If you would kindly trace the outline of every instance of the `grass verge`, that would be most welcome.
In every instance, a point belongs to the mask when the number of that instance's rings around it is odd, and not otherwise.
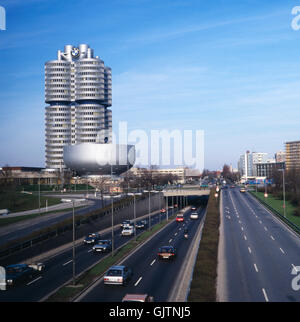
[[[188,298],[188,302],[216,302],[216,288],[217,274],[218,254],[219,232],[220,219],[219,204],[219,198],[215,199],[215,190],[211,190],[208,202],[206,217],[203,229],[201,241],[195,265],[189,294]]]
[[[0,209],[9,209],[10,212],[18,212],[32,210],[39,208],[39,196],[36,194],[25,194],[20,192],[14,191],[1,191],[0,196]],[[47,197],[41,195],[40,200],[41,208],[46,206],[46,202],[48,199],[48,206],[56,205],[62,202],[60,198]]]
[[[255,192],[251,191],[250,193],[257,197],[260,200],[267,204],[272,208],[283,216],[284,215],[283,206],[283,200],[273,197],[272,194],[268,194],[267,198],[264,197],[264,193],[262,192]],[[300,227],[300,217],[295,216],[294,213],[297,208],[298,207],[293,206],[287,199],[286,204],[286,218],[292,222],[294,224],[299,227]]]

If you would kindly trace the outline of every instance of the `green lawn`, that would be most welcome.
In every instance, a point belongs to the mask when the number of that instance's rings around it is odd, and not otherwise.
[[[37,194],[25,194],[20,192],[14,191],[2,191],[0,194],[0,209],[9,209],[10,212],[17,212],[30,210],[39,208],[39,198]],[[46,207],[46,200],[48,200],[48,206],[49,206],[61,203],[61,200],[58,198],[52,198],[42,196],[40,197],[41,203],[41,208]]]
[[[279,199],[277,199],[270,194],[269,193],[267,198],[264,197],[264,193],[262,192],[251,192],[252,194],[257,196],[260,199],[265,202],[274,209],[281,214],[284,215],[283,206],[283,200]],[[289,201],[286,201],[286,218],[299,227],[300,227],[300,217],[294,216],[293,214],[296,209],[296,207],[292,205]]]

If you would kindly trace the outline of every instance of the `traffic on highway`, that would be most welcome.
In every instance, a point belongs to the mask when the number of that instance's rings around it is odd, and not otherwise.
[[[0,301],[30,301],[34,302],[46,300],[48,296],[62,285],[72,278],[73,269],[73,265],[72,249],[68,249],[51,257],[42,263],[43,269],[38,271],[37,274],[27,274],[26,278],[22,278],[22,282],[14,287],[7,288],[5,292],[0,292]],[[76,247],[76,274],[81,273],[106,256],[110,256],[112,248],[112,235],[110,230],[104,233],[98,232],[92,232],[84,238],[82,243]],[[115,248],[120,247],[134,237],[134,230],[137,236],[149,226],[149,220],[148,215],[143,219],[137,219],[135,227],[133,225],[133,221],[128,220],[120,225],[116,225],[114,232],[114,242]],[[171,227],[179,229],[174,237],[165,242],[167,246],[173,245],[183,233],[183,227],[190,225],[189,210],[184,216],[185,222],[179,223],[174,220],[167,225],[159,235],[163,236],[168,233]],[[166,219],[166,211],[156,211],[151,218],[151,227],[156,224]],[[133,276],[127,274],[124,282],[129,284],[137,274],[136,265],[128,265],[134,267]],[[190,240],[184,243],[183,247],[188,247],[189,241],[191,240],[196,227],[191,227]],[[152,249],[152,253],[157,256],[157,252],[160,246],[164,246],[163,240],[160,245]],[[176,213],[177,209],[168,209],[168,217]],[[124,234],[124,229],[131,229],[131,234]],[[122,301],[123,296],[119,298],[114,297],[115,300]],[[136,262],[140,261],[139,255],[136,255]],[[107,300],[111,297],[104,297],[103,300]],[[160,299],[160,294],[156,296]],[[143,246],[142,249],[147,246]]]

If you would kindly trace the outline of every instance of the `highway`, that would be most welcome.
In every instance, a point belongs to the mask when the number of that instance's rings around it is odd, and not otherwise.
[[[63,284],[72,278],[72,249],[68,249],[44,262],[46,266],[46,268],[42,275],[31,281],[25,285],[20,286],[0,292],[0,303],[5,301],[10,302],[25,301],[36,302],[41,300],[46,296],[55,290]],[[96,254],[91,251],[92,247],[82,244],[76,247],[76,274],[78,274],[97,262],[107,254],[96,253]],[[120,225],[115,225],[116,228],[114,232],[115,240],[115,249],[128,241],[131,237],[125,237],[121,236],[121,229]],[[156,212],[152,217],[151,221],[152,221],[151,225],[153,225],[159,221],[159,212]],[[106,239],[111,239],[111,231],[101,235],[101,238]],[[142,228],[141,230],[137,230],[137,234],[144,231]],[[164,220],[165,216],[161,214],[161,220]],[[172,210],[169,210],[169,215],[172,215]]]
[[[260,204],[249,192],[241,193],[238,188],[222,189],[221,237],[221,250],[219,250],[218,285],[218,296],[220,301],[233,302],[300,302],[300,291],[293,290],[292,281],[295,276],[291,273],[300,263],[300,238]]]
[[[34,232],[58,223],[64,220],[72,217],[72,210],[62,210],[56,214],[47,214],[31,219],[24,220],[4,227],[0,228],[0,245],[19,238],[24,237]],[[102,202],[99,200],[93,200],[95,204],[88,206],[75,210],[75,215],[82,215],[86,213],[97,209],[102,208]],[[70,203],[70,208],[72,208],[72,203]],[[107,205],[110,202],[106,202]]]
[[[155,302],[167,302],[174,286],[180,281],[178,277],[181,270],[186,264],[185,260],[185,256],[192,245],[192,240],[198,230],[199,226],[202,221],[204,214],[204,208],[200,212],[198,221],[189,219],[191,211],[185,213],[185,219],[183,223],[178,223],[174,221],[170,224],[162,231],[157,234],[137,251],[121,263],[129,267],[133,270],[133,275],[131,280],[128,285],[124,286],[112,285],[104,285],[102,278],[98,283],[87,293],[76,300],[82,302],[120,302],[126,293],[135,294],[148,294],[154,297]],[[173,260],[159,260],[157,254],[159,247],[167,245],[171,245],[177,248],[177,257]],[[185,239],[183,231],[187,227],[189,231],[189,239]]]

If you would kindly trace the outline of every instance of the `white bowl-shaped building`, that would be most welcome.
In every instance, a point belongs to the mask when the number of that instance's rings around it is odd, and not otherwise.
[[[107,175],[111,174],[115,175],[119,175],[130,169],[135,164],[135,147],[132,145],[110,144],[86,143],[81,143],[83,144],[69,145],[65,146],[63,152],[63,157],[66,167],[77,172],[80,175]]]

